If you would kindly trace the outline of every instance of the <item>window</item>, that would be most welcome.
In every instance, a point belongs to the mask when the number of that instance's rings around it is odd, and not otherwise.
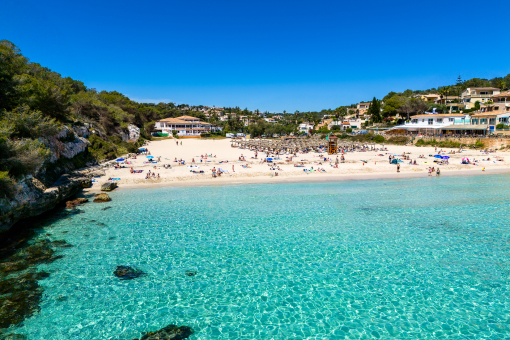
[[[443,121],[443,119],[441,118],[437,118],[437,123],[442,123]]]
[[[449,122],[454,122],[454,118],[449,118]]]
[[[433,119],[431,118],[429,119],[428,120],[428,125],[433,125]]]
[[[418,119],[413,119],[412,118],[411,123],[416,124],[418,121]]]

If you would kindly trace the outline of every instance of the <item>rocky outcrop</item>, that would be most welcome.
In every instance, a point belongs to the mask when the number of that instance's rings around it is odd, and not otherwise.
[[[144,275],[146,274],[142,271],[128,266],[117,266],[116,270],[114,271],[114,275],[122,280],[127,280],[136,278]]]
[[[194,333],[193,329],[187,326],[169,325],[158,331],[154,332],[149,332],[142,336],[139,340],[179,340],[186,339]],[[133,340],[138,340],[137,338]]]
[[[13,224],[22,219],[37,216],[56,207],[62,201],[77,194],[83,188],[83,182],[90,180],[90,178],[81,174],[72,174],[74,175],[64,174],[52,186],[47,188],[39,181],[34,178],[29,177],[19,183],[17,192],[12,200],[0,199],[0,233],[7,231]]]
[[[90,125],[86,123],[82,126],[73,126],[73,132],[79,137],[86,137],[90,136],[89,126]]]
[[[101,185],[101,191],[111,191],[117,188],[117,183],[113,182],[106,182]]]
[[[140,137],[140,130],[137,126],[130,124],[129,126],[128,124],[129,138],[129,142],[134,143],[136,143]]]
[[[53,151],[49,162],[54,162],[63,157],[70,159],[83,152],[90,146],[90,142],[86,139],[82,137],[77,137],[72,130],[66,126],[55,136],[50,138],[46,138],[45,143],[49,148],[49,149]]]
[[[100,193],[102,194],[97,194],[94,199],[93,202],[98,203],[102,203],[111,201],[111,198],[105,193]]]

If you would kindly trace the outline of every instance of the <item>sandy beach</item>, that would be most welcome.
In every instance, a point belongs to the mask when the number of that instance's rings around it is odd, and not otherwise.
[[[187,139],[179,140],[169,139],[150,142],[147,148],[156,164],[151,164],[145,155],[139,155],[135,158],[130,158],[123,162],[118,162],[122,168],[116,170],[113,166],[106,169],[106,175],[96,179],[91,191],[99,190],[100,185],[111,178],[119,184],[119,188],[132,188],[141,187],[217,185],[284,182],[353,180],[389,178],[428,177],[428,167],[438,167],[434,157],[441,149],[443,154],[450,157],[447,165],[439,165],[441,176],[483,174],[510,173],[510,152],[497,151],[487,154],[479,150],[463,150],[460,154],[457,149],[446,149],[427,147],[385,145],[386,150],[348,152],[344,154],[345,162],[335,166],[337,156],[319,152],[299,153],[290,161],[291,154],[273,157],[275,166],[262,161],[267,155],[260,151],[256,159],[254,151],[232,147],[229,139],[213,140]],[[399,164],[401,172],[397,173],[397,165],[388,163],[390,154],[401,160],[404,153],[411,159]],[[213,179],[212,173],[213,168],[228,171]],[[461,164],[464,157],[478,161],[474,164]],[[149,171],[156,174],[156,178],[152,177],[145,179]],[[131,173],[131,168],[143,172],[139,173]],[[294,167],[302,163],[305,167]],[[244,157],[245,161],[239,161],[240,157]],[[184,160],[184,164],[175,161]],[[276,165],[280,170],[274,170]],[[318,169],[325,169],[319,173]]]

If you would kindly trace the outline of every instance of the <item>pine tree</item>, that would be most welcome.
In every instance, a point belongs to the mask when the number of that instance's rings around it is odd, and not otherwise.
[[[370,106],[367,112],[371,117],[371,119],[374,123],[378,123],[382,121],[382,119],[380,111],[381,106],[379,101],[374,97]]]
[[[463,84],[464,83],[462,79],[460,73],[456,81],[456,83],[457,95],[460,96],[462,90]]]

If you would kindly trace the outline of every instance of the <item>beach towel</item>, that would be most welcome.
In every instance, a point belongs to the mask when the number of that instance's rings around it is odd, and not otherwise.
[[[133,173],[141,173],[144,171],[142,170],[134,170]]]

